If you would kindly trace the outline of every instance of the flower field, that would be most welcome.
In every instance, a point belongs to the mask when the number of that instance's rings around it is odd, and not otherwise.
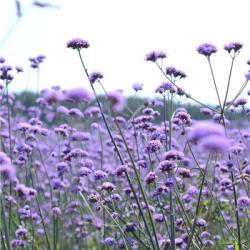
[[[203,103],[179,87],[179,82],[185,81],[186,73],[168,64],[166,53],[159,51],[150,52],[145,57],[145,63],[150,63],[153,69],[161,73],[163,81],[155,90],[155,98],[147,99],[140,105],[131,105],[121,90],[107,91],[102,83],[105,74],[89,70],[83,56],[92,48],[86,40],[78,38],[68,41],[65,47],[76,56],[88,81],[83,81],[82,87],[65,90],[57,86],[40,91],[38,83],[35,101],[31,106],[25,105],[9,91],[9,87],[24,69],[8,64],[8,59],[0,57],[0,250],[20,249],[43,250],[88,250],[130,249],[151,250],[222,249],[246,250],[250,249],[250,161],[250,133],[249,126],[250,110],[247,106],[247,99],[242,97],[247,91],[247,84],[250,79],[250,71],[246,72],[244,79],[233,99],[229,99],[231,79],[237,58],[243,46],[240,42],[232,42],[223,47],[232,63],[228,70],[227,87],[224,93],[219,93],[212,62],[216,56],[217,49],[213,44],[205,43],[197,47],[197,51],[207,64],[211,73],[211,86],[206,87],[215,90],[218,100],[217,105]],[[187,100],[198,106],[204,120],[197,121],[187,111],[185,104]],[[29,59],[32,70],[38,71],[41,64],[46,62],[46,56],[41,55]],[[143,91],[143,83],[133,83],[135,101]],[[101,98],[96,86],[102,89]]]

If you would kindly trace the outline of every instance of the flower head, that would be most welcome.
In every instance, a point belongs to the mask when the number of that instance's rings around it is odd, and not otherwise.
[[[145,58],[146,61],[150,61],[155,62],[159,59],[163,59],[167,57],[165,53],[161,51],[157,52],[155,51],[151,51],[153,52],[148,53]]]
[[[234,51],[234,53],[238,52],[243,46],[243,44],[238,42],[232,42],[224,46],[224,48],[227,52],[228,50],[228,53],[231,53],[231,51]]]
[[[120,91],[112,91],[114,92],[109,92],[107,95],[109,101],[113,109],[118,112],[123,110],[126,105],[126,100],[125,98]]]
[[[99,72],[93,72],[92,74],[91,72],[89,79],[92,84],[98,80],[102,79],[103,78],[103,74]]]
[[[67,44],[67,48],[77,49],[79,50],[83,48],[87,48],[89,47],[89,43],[85,40],[79,38],[75,38],[73,39],[68,41]]]
[[[143,89],[143,84],[141,83],[134,83],[132,86],[132,87],[136,92]]]
[[[210,57],[212,53],[216,53],[217,52],[217,48],[212,44],[208,43],[203,43],[205,44],[201,44],[197,49],[198,53],[207,57]]]
[[[72,88],[72,89],[64,91],[64,96],[66,101],[81,102],[86,102],[91,100],[92,98],[92,96],[88,90],[83,88]]]

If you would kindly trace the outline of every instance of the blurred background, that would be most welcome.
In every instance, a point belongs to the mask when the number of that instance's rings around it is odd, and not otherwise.
[[[65,89],[82,86],[88,88],[85,76],[83,72],[76,52],[66,48],[66,42],[73,38],[78,37],[88,40],[91,48],[83,51],[84,59],[90,72],[99,71],[104,74],[103,83],[108,90],[123,89],[125,94],[129,95],[133,93],[132,84],[138,82],[145,84],[141,96],[153,96],[156,88],[165,80],[154,64],[144,60],[146,54],[153,50],[161,50],[167,52],[166,66],[174,66],[183,71],[189,76],[178,84],[194,97],[206,103],[216,103],[216,94],[214,90],[208,65],[205,59],[195,51],[197,46],[205,42],[214,43],[220,51],[211,57],[221,96],[224,97],[230,64],[230,57],[223,49],[224,44],[234,41],[242,42],[244,46],[238,58],[233,72],[232,85],[229,96],[232,98],[245,79],[243,74],[249,69],[245,61],[250,58],[250,40],[248,20],[250,3],[246,0],[219,0],[202,1],[198,0],[104,0],[44,0],[39,1],[27,0],[0,0],[0,56],[6,58],[8,64],[22,66],[25,72],[17,77],[11,85],[11,89],[16,92],[25,90],[36,91],[36,72],[30,68],[29,58],[42,54],[47,57],[40,69],[40,89],[58,85]]]

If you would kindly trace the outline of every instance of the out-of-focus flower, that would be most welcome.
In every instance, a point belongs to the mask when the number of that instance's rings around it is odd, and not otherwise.
[[[77,102],[87,102],[91,100],[92,100],[93,97],[92,96],[88,90],[84,88],[71,88],[73,89],[63,91],[64,95],[64,100],[68,101]]]
[[[132,87],[136,92],[142,90],[143,88],[143,84],[141,83],[134,83],[132,86]]]
[[[94,72],[92,73],[91,73],[89,77],[89,81],[93,84],[94,83],[98,80],[102,79],[103,78],[103,74],[99,72]]]
[[[156,52],[158,51],[153,51],[149,53],[148,53],[145,58],[146,61],[150,61],[155,62],[159,59],[163,59],[167,57],[166,55],[167,54],[161,51]]]
[[[73,39],[68,41],[67,44],[67,48],[76,49],[80,50],[80,49],[84,48],[88,48],[89,46],[89,45],[88,41],[84,40],[80,38],[75,38]]]
[[[126,100],[122,93],[119,91],[112,91],[114,92],[109,92],[107,95],[107,97],[111,105],[112,109],[118,112],[122,111],[125,108],[126,104]]]
[[[224,48],[227,52],[228,50],[228,53],[231,53],[231,51],[234,51],[234,53],[238,52],[243,46],[243,44],[238,42],[232,42],[224,46]]]

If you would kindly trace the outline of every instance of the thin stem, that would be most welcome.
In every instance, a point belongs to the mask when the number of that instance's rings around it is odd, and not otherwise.
[[[210,158],[210,154],[209,153],[208,157],[204,172],[202,178],[202,180],[199,193],[198,200],[195,213],[195,217],[193,223],[191,231],[191,234],[188,241],[187,248],[188,250],[192,241],[193,236],[195,232],[196,220],[199,215],[199,211],[201,200],[202,193],[205,181],[205,178],[209,162]]]
[[[228,80],[226,92],[223,104],[222,111],[222,115],[224,112],[225,106],[227,99],[229,91],[230,84],[232,72],[234,63],[235,56],[233,56],[232,59],[230,68]]]
[[[233,185],[233,194],[234,198],[235,212],[237,227],[237,234],[238,242],[239,250],[243,249],[242,248],[241,237],[240,225],[240,221],[238,211],[237,196],[235,185]],[[231,170],[231,175],[232,183],[234,183],[234,175],[232,171]]]
[[[86,75],[88,79],[93,92],[99,108],[101,113],[102,118],[109,135],[114,146],[119,159],[122,165],[124,165],[124,163],[121,155],[113,137],[103,112],[102,109],[99,99],[95,90],[92,83],[90,82],[90,78],[87,70],[84,63],[79,49],[78,51],[79,57],[84,70]],[[155,249],[152,237],[143,211],[140,203],[134,188],[131,180],[127,172],[126,170],[125,173],[128,182],[134,196],[139,209],[140,213],[142,216],[145,227],[148,235],[152,244],[153,248],[154,249]]]
[[[210,68],[211,73],[213,81],[213,82],[215,89],[219,104],[220,108],[221,112],[222,110],[222,106],[220,98],[218,89],[215,78],[214,73],[211,62],[210,57],[208,57],[209,68]]]

